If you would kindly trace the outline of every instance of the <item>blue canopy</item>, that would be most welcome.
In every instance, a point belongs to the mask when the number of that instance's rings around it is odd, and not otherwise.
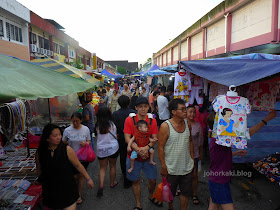
[[[159,68],[157,64],[154,64],[148,71],[148,72],[156,70],[160,69]]]
[[[154,76],[165,75],[169,75],[173,74],[165,71],[159,70],[155,70],[147,73],[149,76]]]
[[[160,67],[159,70],[161,70],[169,72],[177,72],[177,70],[178,64],[174,64],[176,65],[171,65],[164,67]]]
[[[255,53],[246,55],[231,57],[202,60],[182,61],[181,60],[180,64],[183,68],[190,72],[214,82],[224,85],[228,86],[233,85],[238,86],[262,79],[270,76],[275,75],[280,73],[280,55],[262,54],[257,54]]]
[[[111,73],[105,69],[104,68],[102,72],[100,72],[101,74],[106,76],[111,79],[112,78],[117,78],[122,76],[120,75],[115,75]]]
[[[140,76],[144,75],[148,75],[146,74],[151,75],[147,73],[157,70],[159,70],[159,68],[157,64],[154,64],[149,70],[145,71],[138,72],[138,74],[142,75]]]

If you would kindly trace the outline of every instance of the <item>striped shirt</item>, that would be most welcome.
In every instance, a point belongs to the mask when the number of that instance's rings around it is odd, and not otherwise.
[[[194,164],[194,162],[190,154],[190,133],[188,125],[187,120],[184,120],[185,124],[185,130],[181,133],[177,132],[173,127],[170,121],[168,120],[164,122],[168,123],[169,129],[169,136],[167,140],[166,144],[164,148],[165,156],[165,162],[167,167],[168,173],[168,174],[173,175],[185,175],[189,173],[193,170]]]

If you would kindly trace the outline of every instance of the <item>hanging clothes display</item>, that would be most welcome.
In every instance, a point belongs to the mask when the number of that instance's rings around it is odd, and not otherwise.
[[[203,104],[203,82],[202,78],[196,75],[192,74],[191,75],[191,90],[189,102],[189,105],[192,105],[194,102],[194,100],[195,98],[197,103],[201,108]]]
[[[160,76],[158,78],[157,84],[159,84],[163,85],[163,78],[164,77]]]
[[[277,82],[258,82],[260,83],[255,83],[250,85],[249,89],[246,94],[248,98],[253,110],[264,111],[270,111],[275,108],[276,98],[276,97],[279,92],[279,83]]]
[[[154,79],[150,76],[148,76],[147,79],[147,83],[148,85],[152,85],[152,79]]]
[[[241,149],[247,148],[247,139],[250,139],[249,132],[247,126],[247,114],[250,114],[251,108],[248,99],[239,96],[235,97],[230,97],[225,95],[223,96],[218,96],[213,103],[213,109],[217,112],[214,123],[213,135],[216,139],[216,143],[220,145]]]
[[[214,101],[217,96],[221,95],[225,95],[227,93],[228,89],[228,87],[223,85],[221,85],[217,83],[211,82],[213,83],[210,83],[209,97],[209,101],[212,101],[210,102]]]
[[[168,87],[170,83],[169,77],[171,76],[165,75],[163,78],[163,85],[166,87]]]
[[[189,96],[191,89],[191,82],[190,73],[185,71],[181,71],[176,73],[175,72],[174,90],[174,98],[180,98],[184,100],[185,100],[187,107],[189,103]]]

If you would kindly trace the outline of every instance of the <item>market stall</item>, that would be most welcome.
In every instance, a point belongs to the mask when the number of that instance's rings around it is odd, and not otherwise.
[[[69,76],[16,58],[0,54],[0,82],[1,86],[0,95],[0,103],[1,101],[0,111],[1,137],[5,137],[7,143],[6,147],[3,143],[4,151],[0,149],[0,157],[1,161],[0,168],[0,207],[8,209],[27,209],[32,208],[40,201],[41,195],[41,186],[32,184],[37,178],[35,164],[35,150],[30,150],[26,151],[26,148],[17,148],[26,138],[28,147],[28,139],[33,136],[27,134],[31,131],[28,128],[32,120],[32,105],[28,101],[15,99],[18,98],[33,100],[32,99],[52,98],[56,96],[63,96],[83,91],[93,87],[87,81]],[[44,102],[42,105],[48,106]]]
[[[251,54],[247,55],[223,58],[201,60],[197,61],[185,61],[179,62],[179,66],[190,73],[190,85],[196,77],[200,87],[200,79],[208,81],[209,84],[199,88],[210,88],[204,92],[207,96],[210,102],[215,100],[216,96],[226,94],[230,85],[236,85],[238,96],[242,96],[247,98],[252,107],[252,113],[247,117],[248,127],[252,126],[261,121],[267,113],[269,111],[275,108],[275,105],[280,101],[277,101],[277,94],[279,94],[280,68],[279,70],[280,56],[276,55],[260,54]],[[262,159],[267,156],[280,151],[280,114],[278,108],[277,117],[273,120],[259,132],[247,140],[247,155],[243,157],[234,157],[234,162],[239,163],[251,163]],[[182,91],[185,87],[182,84]],[[180,89],[179,82],[178,85]]]
[[[63,96],[58,96],[48,99],[40,99],[32,102],[33,108],[37,110],[35,113],[43,117],[44,120],[39,120],[34,121],[34,126],[32,125],[34,131],[41,133],[42,124],[46,124],[46,120],[53,123],[58,124],[62,127],[67,127],[71,121],[70,117],[73,112],[77,111],[80,102],[76,93]],[[86,73],[85,71],[55,60],[48,58],[42,59],[36,59],[32,60],[32,63],[45,67],[54,71],[59,72],[72,77],[84,80],[92,85],[90,89],[92,92],[98,88],[102,82]],[[47,107],[41,106],[44,104],[49,104],[48,110],[49,114],[49,117],[44,116]]]

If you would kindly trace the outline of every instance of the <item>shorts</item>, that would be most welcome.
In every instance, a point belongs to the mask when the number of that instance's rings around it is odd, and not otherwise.
[[[90,162],[81,161],[80,159],[80,163],[84,166],[84,168],[87,170],[89,163]],[[73,174],[75,175],[79,173],[80,173],[73,165],[73,169],[71,170],[73,170]]]
[[[232,196],[231,198],[231,193],[229,183],[226,183],[222,184],[216,183],[210,180],[209,181],[209,189],[211,198],[213,203],[218,204],[226,204],[233,203]]]
[[[193,170],[191,173],[184,175],[169,175],[169,173],[167,177],[168,183],[172,186],[170,186],[173,197],[175,197],[178,185],[179,185],[180,190],[182,195],[188,197],[192,196],[193,193],[192,188],[193,174]]]
[[[133,150],[130,157],[132,159],[136,159],[138,157],[137,152]],[[150,148],[149,151],[150,152],[154,149],[152,148]]]
[[[137,181],[140,177],[141,169],[142,169],[144,173],[146,178],[150,180],[155,180],[157,177],[157,169],[156,165],[153,165],[149,163],[149,160],[144,161],[146,162],[141,162],[136,160],[134,162],[134,168],[131,173],[126,172],[126,175],[128,180],[133,181]],[[129,169],[130,169],[131,163],[130,165],[130,160],[131,159],[127,158],[126,163],[126,171]]]
[[[136,151],[132,151],[131,155],[131,159],[136,159],[138,156]]]
[[[112,155],[111,155],[107,157],[101,157],[103,158],[98,157],[98,160],[103,160],[107,158],[111,158],[114,159],[118,157],[119,153],[119,151],[117,151],[117,152]]]

